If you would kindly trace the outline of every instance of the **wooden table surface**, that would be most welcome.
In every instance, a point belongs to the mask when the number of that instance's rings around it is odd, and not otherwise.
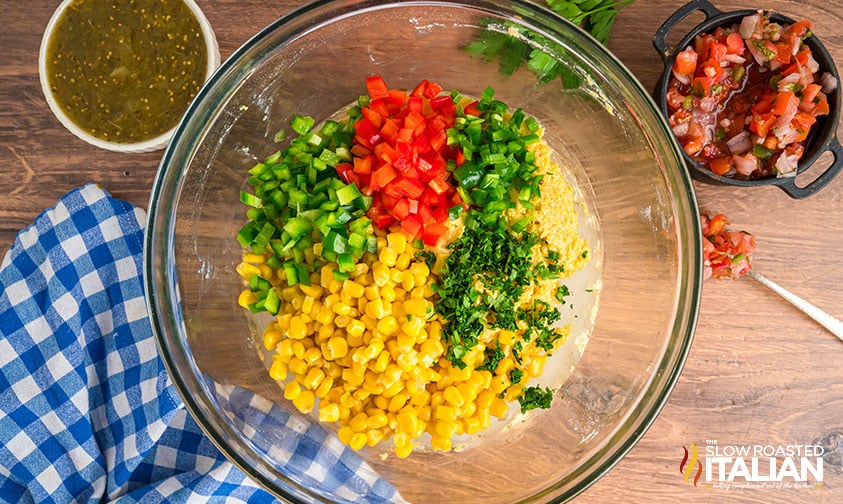
[[[667,405],[642,440],[616,467],[576,500],[580,502],[728,502],[843,502],[843,343],[777,296],[746,277],[738,281],[710,281],[705,284],[695,341],[683,372]],[[13,242],[16,233],[70,189],[96,181],[115,196],[145,207],[161,153],[122,155],[92,148],[66,131],[50,112],[39,87],[37,59],[41,35],[59,0],[23,2],[0,0],[0,199],[0,250],[5,251]],[[776,188],[739,189],[695,184],[701,209],[727,213],[735,226],[757,235],[754,269],[841,318],[843,292],[843,176],[811,199],[795,201]],[[825,456],[823,488],[721,489],[694,486],[684,480],[679,468],[684,448],[693,442],[702,449],[710,439],[724,445],[822,445],[831,452]],[[683,3],[675,0],[638,0],[617,18],[609,47],[650,90],[663,68],[650,42],[658,25]],[[223,58],[269,22],[299,5],[300,1],[197,0],[217,33]],[[815,30],[837,61],[843,64],[843,5],[839,0],[769,1],[763,6],[794,17],[806,16],[815,22]],[[722,9],[763,7],[755,3],[714,1]],[[688,28],[703,18],[700,14],[681,26]]]

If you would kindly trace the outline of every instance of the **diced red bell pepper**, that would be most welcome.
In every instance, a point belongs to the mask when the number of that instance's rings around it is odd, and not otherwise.
[[[369,96],[373,99],[381,99],[389,97],[389,89],[382,77],[377,75],[375,76],[366,77],[366,85]]]
[[[384,188],[390,183],[398,177],[398,175],[395,171],[392,166],[388,164],[384,164],[372,173],[371,185],[376,191]]]

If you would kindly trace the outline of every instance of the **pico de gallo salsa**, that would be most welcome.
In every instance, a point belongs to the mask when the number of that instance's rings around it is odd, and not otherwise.
[[[748,273],[752,269],[751,255],[756,245],[754,236],[748,232],[731,230],[727,228],[730,222],[726,215],[719,213],[713,216],[703,212],[700,217],[703,241],[704,278],[728,278],[735,279]]]
[[[666,96],[670,124],[685,152],[717,175],[746,179],[795,176],[798,162],[804,152],[806,140],[818,117],[829,114],[828,94],[838,86],[835,77],[827,73],[821,75],[819,66],[805,40],[811,36],[812,23],[805,19],[786,26],[771,21],[769,14],[760,11],[743,18],[739,25],[717,28],[714,32],[698,35],[693,44],[676,54]]]

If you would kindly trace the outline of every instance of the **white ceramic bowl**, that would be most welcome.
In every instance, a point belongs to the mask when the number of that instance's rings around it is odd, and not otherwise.
[[[123,143],[104,140],[90,134],[73,122],[56,100],[49,83],[46,65],[46,59],[48,43],[59,20],[66,9],[77,0],[63,0],[53,14],[46,27],[43,35],[39,53],[39,74],[42,91],[51,110],[64,127],[79,138],[94,146],[115,152],[134,153],[148,152],[163,149],[169,141],[174,131],[175,127],[153,138],[133,143]],[[221,59],[217,40],[209,22],[194,0],[183,0],[192,12],[198,21],[203,34],[207,51],[207,65],[205,80],[209,78],[220,64]]]

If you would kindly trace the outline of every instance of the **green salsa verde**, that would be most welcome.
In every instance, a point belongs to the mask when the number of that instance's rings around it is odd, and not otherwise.
[[[208,63],[206,43],[199,21],[183,0],[75,0],[68,5],[58,19],[48,42],[46,64],[48,80],[54,99],[71,120],[84,131],[103,140],[119,143],[134,143],[154,138],[168,131],[175,126],[204,81]]]

